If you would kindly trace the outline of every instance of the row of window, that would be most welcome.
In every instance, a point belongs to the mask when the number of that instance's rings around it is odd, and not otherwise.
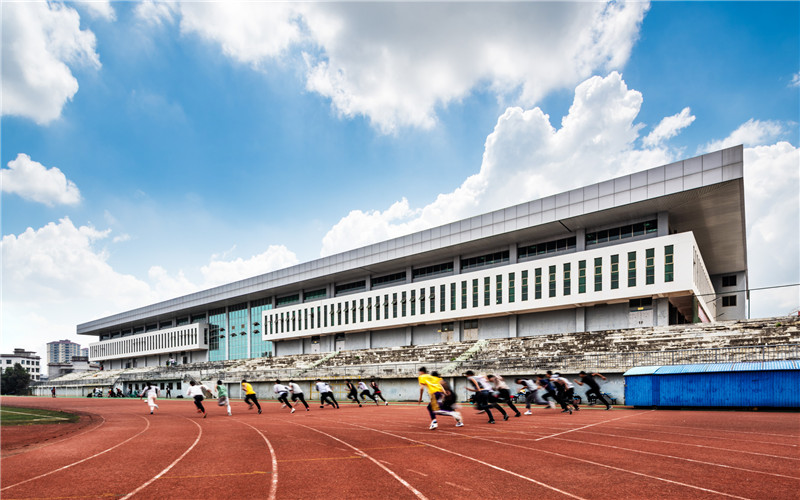
[[[657,219],[653,219],[645,222],[622,226],[614,228],[593,232],[587,232],[585,236],[585,242],[587,246],[639,236],[647,234],[657,233],[658,229]]]
[[[571,237],[552,241],[525,246],[518,247],[518,259],[553,253],[574,249],[576,248],[576,237]]]
[[[534,300],[556,297],[559,281],[557,264],[518,272],[511,272],[478,278],[462,279],[449,283],[409,290],[378,294],[372,297],[359,298],[283,312],[277,311],[267,316],[266,334],[270,335],[368,323],[375,321],[420,316],[439,312],[461,310],[502,304],[505,296],[509,302]],[[572,262],[561,264],[561,290],[563,296],[586,293],[589,286],[595,293],[603,290],[604,258],[598,257],[591,261],[583,260],[577,261],[577,280],[574,284]],[[641,278],[637,266],[637,251],[631,251],[621,256],[617,254],[609,256],[609,289],[619,289],[622,283],[634,288]],[[655,248],[645,249],[644,285],[655,284]],[[674,245],[666,245],[664,249],[664,282],[674,282]],[[625,259],[627,274],[620,274],[620,257]]]
[[[39,366],[39,361],[36,361],[24,359],[17,361],[22,365],[30,365]],[[13,363],[12,359],[6,359],[6,364],[10,364],[9,365],[13,364]]]
[[[188,329],[120,340],[115,342],[110,342],[94,346],[90,346],[91,358],[132,354],[146,351],[150,351],[166,349],[176,349],[184,347],[194,346],[198,344],[198,327]],[[204,329],[205,342],[208,343],[208,329]]]

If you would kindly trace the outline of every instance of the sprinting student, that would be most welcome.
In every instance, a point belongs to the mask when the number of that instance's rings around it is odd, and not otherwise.
[[[358,385],[358,389],[360,392],[360,396],[362,400],[365,400],[365,397],[370,397],[377,406],[378,404],[377,399],[372,395],[366,383],[362,381],[359,381]]]
[[[296,406],[298,399],[305,407],[306,411],[310,411],[309,406],[304,398],[304,394],[300,386],[291,379],[289,382],[289,389],[292,394],[291,398],[294,406]]]
[[[159,408],[156,402],[158,392],[158,388],[149,382],[147,382],[145,387],[140,398],[140,402],[145,396],[147,399],[147,403],[150,409],[150,415],[154,414],[154,410]]]
[[[426,367],[420,367],[418,381],[420,385],[420,392],[418,404],[422,402],[423,393],[426,389],[429,395],[430,401],[427,407],[431,421],[429,429],[434,431],[438,426],[436,416],[438,414],[453,416],[456,420],[458,427],[461,422],[460,415],[456,416],[455,412],[444,410],[441,408],[445,395],[440,378],[427,373]]]
[[[332,388],[326,383],[321,381],[321,379],[317,379],[315,386],[320,393],[320,408],[323,409],[325,404],[328,404],[337,409],[339,408],[338,402],[336,400],[333,394]]]
[[[218,399],[218,406],[227,406],[227,415],[230,416],[232,415],[231,408],[228,396],[227,388],[220,379],[219,381],[218,379],[216,388]]]
[[[536,393],[539,388],[533,380],[528,378],[518,378],[514,381],[518,384],[522,386],[526,389],[525,396],[526,412],[523,414],[527,415],[531,415],[531,405],[535,403],[536,397]]]
[[[499,402],[505,402],[511,410],[515,412],[515,417],[519,417],[522,415],[512,402],[509,386],[505,382],[502,376],[498,375],[488,374],[487,379],[492,385],[495,390],[498,394],[497,398]]]
[[[562,379],[558,376],[548,371],[547,376],[548,379],[553,385],[556,390],[556,396],[559,403],[562,408],[562,413],[568,413],[572,414],[572,410],[569,405],[567,397],[567,388],[568,382]]]
[[[473,371],[469,370],[463,374],[467,377],[467,390],[475,392],[475,400],[477,408],[486,412],[489,419],[488,423],[492,424],[496,423],[490,409],[495,407],[503,416],[503,420],[508,420],[508,416],[505,410],[489,399],[492,386],[483,376],[475,375]]]
[[[558,377],[565,385],[563,400],[567,402],[573,407],[574,411],[579,411],[580,409],[578,403],[575,398],[574,391],[574,386],[568,379],[564,377],[558,372],[554,373],[554,377]]]
[[[464,425],[457,403],[456,395],[452,390],[447,381],[440,376],[438,372],[432,370],[431,375],[438,378],[441,385],[444,391],[444,396],[439,411],[443,414],[448,414],[445,412],[451,412],[450,414],[456,419],[456,427],[460,427]]]
[[[204,398],[203,393],[202,386],[199,385],[193,380],[190,381],[190,386],[187,391],[187,396],[194,399],[194,403],[197,409],[197,412],[203,414],[203,418],[206,418],[206,411],[202,403]]]
[[[352,400],[357,403],[359,407],[363,407],[362,406],[358,398],[357,388],[350,380],[346,380],[346,387],[348,391],[347,398]]]
[[[579,373],[581,380],[574,379],[578,385],[583,386],[585,383],[589,388],[586,393],[587,401],[588,402],[590,394],[594,394],[598,400],[606,405],[606,410],[611,410],[611,405],[605,398],[600,391],[600,387],[593,377],[598,376],[604,380],[604,381],[608,379],[599,373],[587,374],[584,370]]]
[[[370,386],[372,388],[374,396],[378,397],[388,406],[389,403],[383,397],[380,389],[375,379],[371,379]]]
[[[291,406],[288,400],[288,394],[289,390],[286,386],[282,384],[280,380],[276,380],[273,390],[277,397],[278,401],[282,403],[282,408],[286,408],[287,406]],[[295,410],[292,406],[290,413],[294,413]]]
[[[556,393],[555,388],[544,373],[537,375],[537,385],[544,391],[544,395],[542,397],[543,400],[548,402],[549,407],[554,410],[555,406],[555,402],[559,400],[558,399]],[[549,397],[550,401],[546,401]]]
[[[245,393],[245,397],[244,402],[248,403],[249,407],[248,409],[252,410],[254,404],[258,409],[258,414],[262,414],[262,410],[258,401],[256,393],[253,389],[251,384],[248,383],[246,379],[242,379],[241,385],[242,389]]]

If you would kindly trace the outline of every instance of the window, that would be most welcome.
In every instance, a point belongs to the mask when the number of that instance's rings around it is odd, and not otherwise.
[[[467,281],[462,281],[461,284],[461,308],[466,310],[468,301],[467,294]]]
[[[455,311],[456,307],[456,283],[454,282],[450,284],[450,309]]]
[[[328,326],[328,307],[326,304],[323,309],[324,313],[324,319],[323,326],[326,327]]]
[[[579,263],[579,284],[578,282],[579,287],[578,292],[581,293],[586,293],[586,261],[582,259]]]
[[[406,296],[406,292],[404,290],[401,295],[401,316],[404,317],[406,316],[407,306]]]
[[[556,296],[556,266],[552,264],[549,268],[549,297],[552,298]]]
[[[594,291],[602,291],[602,259],[603,258],[599,257],[594,259]]]
[[[646,249],[646,285],[654,284],[655,269],[654,268],[654,249]]]
[[[365,279],[360,281],[340,285],[336,285],[334,289],[334,295],[338,296],[339,295],[345,293],[351,293],[366,290],[366,283]]]
[[[326,298],[327,294],[326,289],[319,289],[317,290],[309,291],[304,293],[303,300],[305,302],[320,299]]]
[[[528,271],[524,269],[521,273],[522,282],[521,299],[523,301],[528,301]]]
[[[442,323],[440,328],[440,332],[450,332],[454,331],[454,323],[452,322],[448,322],[446,323]]]
[[[390,284],[399,283],[405,282],[407,278],[406,271],[395,273],[379,277],[371,278],[371,285],[373,289],[379,287],[385,286]]]
[[[646,234],[658,233],[657,220],[655,219],[646,222],[629,225],[593,232],[587,232],[585,241],[587,246],[605,243],[611,241],[639,236]]]
[[[360,299],[359,306],[359,314],[360,318],[359,320],[362,324],[364,321],[364,299]],[[412,313],[413,315],[413,311],[412,309]]]
[[[425,314],[425,295],[424,297],[425,289],[423,288],[421,289],[420,290],[419,298],[420,304],[420,314]]]
[[[535,299],[541,299],[542,295],[542,275],[541,268],[535,268]]]
[[[496,275],[496,304],[502,304],[502,285],[503,281],[502,279],[502,275]]]
[[[440,304],[439,311],[443,313],[446,309],[446,287],[444,284],[440,285]]]
[[[665,247],[665,275],[664,282],[672,282],[674,279],[674,245],[669,245]],[[725,281],[725,277],[723,277],[723,286]],[[734,287],[735,285],[735,276],[733,276],[734,280]]]
[[[430,313],[435,313],[435,287],[431,286],[429,292],[429,297]]]
[[[344,315],[344,324],[347,325],[349,324],[349,303],[345,301],[344,306],[344,311],[343,309]]]
[[[568,297],[571,293],[571,263],[564,263],[563,268],[564,275],[563,278],[563,294]]]
[[[398,314],[397,301],[397,293],[393,293],[392,296],[392,318],[397,318]]]
[[[299,301],[299,294],[295,294],[283,297],[276,298],[276,305],[281,306],[300,302]]]
[[[611,258],[611,284],[610,282],[611,289],[619,289],[619,255],[612,255]]]
[[[411,312],[411,316],[414,316],[416,313],[416,292],[415,290],[411,290],[410,295],[410,302],[411,302],[410,306]]]
[[[472,306],[474,307],[478,307],[478,279],[473,279],[472,282]]]
[[[509,250],[504,250],[506,251],[497,252],[476,257],[461,260],[461,271],[473,269],[495,264],[503,263],[509,261]]]
[[[515,302],[515,273],[511,272],[513,273],[509,273],[509,295],[508,299],[509,303],[511,303]]]
[[[647,310],[652,309],[652,298],[648,297],[647,298],[633,299],[629,300],[629,306],[630,310],[635,311]]]
[[[372,321],[372,298],[368,298],[366,306],[367,310],[367,321],[370,322]]]
[[[384,298],[384,319],[389,319],[389,295],[385,293]]]
[[[490,277],[485,277],[484,280],[484,306],[489,306],[490,304]]]
[[[376,321],[379,321],[381,318],[380,300],[380,296],[376,296],[378,297],[375,297],[375,309]]]
[[[412,279],[415,280],[445,274],[451,274],[454,269],[454,262],[450,261],[450,262],[434,265],[418,268],[412,270]]]
[[[478,321],[479,320],[476,319],[472,320],[465,320],[463,323],[463,327],[465,330],[470,329],[477,329],[478,327]]]
[[[576,238],[574,237],[567,238],[531,245],[518,247],[518,258],[522,259],[530,257],[569,250],[576,248]]]
[[[733,287],[737,286],[737,275],[728,275],[722,277],[722,287]],[[669,254],[671,255],[672,246],[665,247],[670,250]],[[670,262],[671,264],[671,259]]]
[[[636,251],[632,252],[628,252],[628,287],[636,287]]]
[[[722,299],[722,306],[725,307],[732,307],[737,305],[737,298],[734,294],[729,296],[723,296]]]

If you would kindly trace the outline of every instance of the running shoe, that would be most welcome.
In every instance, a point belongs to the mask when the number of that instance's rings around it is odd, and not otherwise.
[[[260,408],[258,411],[258,414],[261,414],[262,412],[262,411]]]
[[[292,408],[290,413],[294,413],[295,412],[295,408]]]
[[[464,425],[464,423],[460,421],[459,421],[454,425],[457,427],[463,427]]]
[[[150,414],[153,415],[153,411],[151,411]]]
[[[526,415],[532,415],[532,412],[531,411],[527,411],[523,414]]]
[[[518,412],[515,414],[515,417],[521,417],[522,414]]]
[[[509,417],[507,414],[503,416],[503,420],[506,421],[510,418]]]
[[[285,408],[286,408],[286,404],[282,404],[282,409]]]
[[[206,418],[207,416],[207,415],[204,411],[203,413],[203,418]]]
[[[611,406],[607,406],[606,409],[606,411],[613,409],[612,408]]]
[[[430,430],[434,430],[437,429],[438,425],[437,421],[433,420],[435,421],[432,421],[429,428]]]
[[[390,404],[387,402],[385,402],[385,406],[388,406]]]
[[[496,423],[495,420],[490,420],[486,423],[490,424],[494,424]]]

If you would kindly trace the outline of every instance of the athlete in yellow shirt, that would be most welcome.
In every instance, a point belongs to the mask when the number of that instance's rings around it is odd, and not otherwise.
[[[251,385],[247,381],[246,379],[243,379],[241,383],[242,390],[245,392],[245,396],[244,401],[249,404],[249,409],[252,409],[254,404],[258,409],[258,414],[262,413],[261,407],[257,399],[257,396]]]
[[[433,430],[439,426],[436,417],[437,414],[451,416],[456,419],[456,426],[463,426],[460,416],[457,412],[442,409],[442,403],[445,396],[445,390],[442,385],[442,379],[431,374],[428,374],[425,367],[419,368],[419,375],[418,379],[420,386],[420,394],[418,404],[422,402],[422,398],[425,390],[427,389],[430,398],[430,402],[427,407],[431,420],[430,429]]]

